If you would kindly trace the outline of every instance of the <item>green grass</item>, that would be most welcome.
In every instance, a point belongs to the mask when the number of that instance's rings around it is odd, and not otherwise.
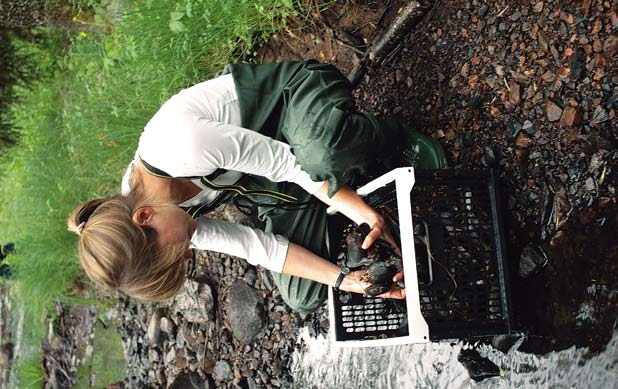
[[[132,7],[119,10],[119,2],[83,0],[73,2],[78,12],[76,19],[85,25],[98,28],[107,33],[77,33],[67,39],[52,31],[44,47],[29,47],[37,53],[39,65],[51,77],[29,89],[16,90],[21,99],[13,108],[17,125],[22,129],[21,140],[8,156],[2,157],[0,200],[0,237],[5,241],[15,241],[19,252],[9,259],[16,272],[15,281],[19,297],[26,307],[25,339],[39,351],[41,338],[46,332],[45,319],[52,300],[74,301],[82,298],[76,285],[82,275],[75,253],[76,236],[66,231],[65,221],[68,214],[79,202],[95,197],[109,195],[118,190],[121,173],[132,157],[141,129],[163,101],[182,88],[211,77],[227,63],[251,55],[252,44],[262,36],[275,32],[293,10],[291,0],[236,1],[204,0],[122,2]],[[28,354],[20,365],[20,387],[41,387],[41,354]]]
[[[95,328],[95,337],[93,343],[93,352],[91,358],[84,363],[77,371],[78,381],[74,388],[89,388],[94,387],[98,388],[121,381],[126,377],[126,369],[120,334],[116,330],[117,322],[110,322],[103,326],[101,322],[97,322]]]

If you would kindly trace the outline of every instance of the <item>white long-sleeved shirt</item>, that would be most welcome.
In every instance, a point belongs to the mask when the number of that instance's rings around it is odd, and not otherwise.
[[[267,269],[278,272],[282,272],[286,257],[289,244],[288,240],[284,237],[227,221],[210,218],[203,216],[197,219],[197,228],[191,239],[191,246],[195,248],[223,253],[246,259],[251,265],[260,265]]]
[[[232,75],[224,75],[183,90],[168,100],[146,125],[140,137],[134,160],[140,159],[174,177],[205,177],[220,168],[228,171],[215,179],[216,184],[224,185],[236,182],[243,173],[258,175],[275,182],[294,182],[311,194],[315,193],[324,182],[314,182],[298,163],[289,145],[241,127],[240,107]],[[287,239],[242,226],[222,224],[212,219],[200,220],[193,242],[195,248],[220,252],[243,258],[254,264],[259,264],[272,270],[280,272],[283,265],[280,254],[287,252]],[[202,189],[200,193],[179,205],[188,206],[207,203],[215,199],[219,193],[203,185],[198,178],[193,183]],[[123,177],[122,194],[127,195],[131,192],[128,184],[133,162]]]

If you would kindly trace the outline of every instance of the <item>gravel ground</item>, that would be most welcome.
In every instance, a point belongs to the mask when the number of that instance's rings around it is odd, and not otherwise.
[[[614,233],[616,227],[616,170],[618,166],[616,104],[618,100],[618,76],[616,62],[618,51],[618,15],[615,3],[599,1],[540,1],[522,2],[440,1],[390,63],[371,69],[358,91],[359,106],[363,109],[403,118],[445,145],[451,166],[465,169],[494,168],[498,170],[503,190],[508,247],[513,284],[512,293],[518,327],[530,336],[520,349],[538,353],[579,345],[601,349],[611,337],[616,315],[616,263],[618,248]],[[549,259],[543,269],[536,269],[529,262],[545,262],[545,258],[529,254],[543,251]]]

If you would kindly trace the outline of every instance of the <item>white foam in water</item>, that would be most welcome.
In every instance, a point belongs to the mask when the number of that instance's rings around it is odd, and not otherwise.
[[[460,350],[469,346],[462,343],[437,343],[361,348],[335,348],[328,337],[311,338],[304,327],[300,339],[305,345],[304,351],[296,351],[293,357],[292,370],[295,388],[445,388],[452,389],[475,388],[544,388],[559,389],[566,388],[607,389],[618,388],[618,330],[604,351],[594,356],[587,355],[587,349],[574,347],[540,356],[512,350],[505,354],[487,345],[479,345],[476,349],[503,369],[503,376],[491,378],[478,383],[470,379],[467,371],[457,360]]]

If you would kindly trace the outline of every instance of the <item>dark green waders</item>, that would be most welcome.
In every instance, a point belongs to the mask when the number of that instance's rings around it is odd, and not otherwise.
[[[349,82],[334,66],[311,61],[257,65],[247,64],[228,65],[225,72],[233,75],[240,102],[242,126],[289,144],[302,168],[309,173],[314,181],[328,181],[330,197],[343,185],[358,183],[370,172],[385,172],[402,164],[401,159],[395,161],[392,155],[403,156],[403,163],[425,168],[441,168],[446,166],[444,154],[437,141],[413,131],[395,119],[378,119],[368,114],[356,112]],[[326,229],[327,223],[326,206],[293,183],[275,183],[261,177],[252,176],[244,185],[250,188],[268,189],[296,196],[299,203],[310,203],[310,205],[291,209],[262,205],[258,207],[259,219],[265,222],[265,231],[278,234],[324,258],[329,258],[326,246]],[[327,286],[309,280],[273,272],[273,278],[285,301],[295,311],[307,314],[317,309],[327,297]]]

